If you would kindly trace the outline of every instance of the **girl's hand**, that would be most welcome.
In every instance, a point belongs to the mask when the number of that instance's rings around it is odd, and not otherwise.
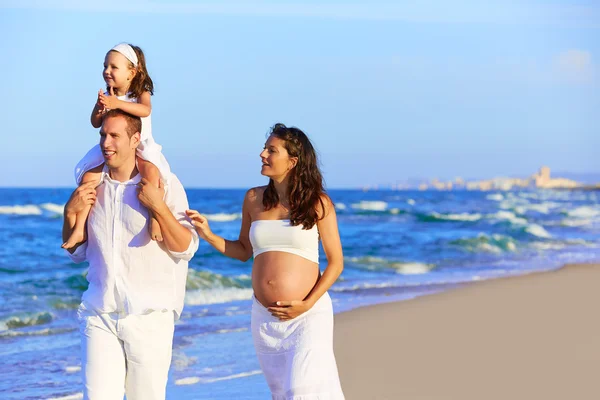
[[[212,234],[207,218],[199,213],[198,211],[194,210],[186,210],[186,214],[190,219],[196,230],[199,236],[206,241],[208,241],[208,239]]]
[[[293,300],[291,301],[277,301],[276,304],[278,306],[268,307],[269,312],[275,317],[282,321],[287,321],[295,318],[306,312],[314,305],[307,301],[299,300]]]
[[[99,100],[103,107],[107,109],[118,109],[119,104],[120,100],[114,95],[114,91],[112,86],[109,89],[109,95],[105,95],[104,93],[99,93]]]
[[[96,106],[97,112],[98,114],[102,114],[106,112],[106,108],[105,107],[102,103],[101,100],[101,96],[105,95],[104,94],[101,88],[98,92],[98,94]]]

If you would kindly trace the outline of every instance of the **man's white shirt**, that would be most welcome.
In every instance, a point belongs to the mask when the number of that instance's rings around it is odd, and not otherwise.
[[[101,313],[145,314],[153,311],[174,310],[178,319],[183,309],[188,263],[198,248],[199,241],[197,233],[184,213],[189,207],[186,195],[182,185],[175,175],[172,173],[165,188],[165,202],[177,220],[191,232],[191,242],[184,252],[169,251],[163,243],[152,241],[148,229],[148,211],[138,200],[137,184],[142,180],[139,174],[127,182],[119,182],[111,179],[105,167],[101,183],[96,189],[96,201],[92,208],[88,218],[87,228],[88,240],[69,255],[74,262],[89,261],[89,268],[87,276],[89,287],[82,297],[82,307]]]

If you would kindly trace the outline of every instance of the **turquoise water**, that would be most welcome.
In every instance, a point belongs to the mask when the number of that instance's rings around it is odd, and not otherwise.
[[[330,291],[336,313],[364,305],[411,298],[443,290],[467,282],[554,268],[568,262],[600,261],[600,193],[578,191],[468,192],[369,191],[332,190],[330,194],[336,204],[345,260],[345,271]],[[80,399],[79,342],[75,312],[81,295],[87,285],[85,278],[86,264],[72,264],[60,248],[61,210],[71,191],[67,189],[0,189],[0,281],[0,398],[5,399]],[[250,280],[251,261],[243,263],[223,257],[204,242],[190,264],[184,313],[176,328],[172,366],[168,389],[168,399],[268,399],[268,391],[255,357],[249,330],[251,289]],[[240,210],[245,190],[187,190],[191,207],[209,215],[214,232],[229,238],[237,238],[240,222]]]

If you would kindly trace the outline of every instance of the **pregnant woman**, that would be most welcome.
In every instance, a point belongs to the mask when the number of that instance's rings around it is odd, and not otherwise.
[[[243,202],[241,231],[237,240],[231,241],[213,234],[205,217],[191,209],[188,214],[201,237],[226,256],[246,262],[253,254],[252,283],[254,294],[252,307],[251,328],[256,352],[274,400],[343,400],[344,396],[340,385],[333,349],[333,313],[331,300],[327,291],[343,271],[343,255],[333,203],[325,193],[315,151],[307,136],[299,129],[278,124],[273,127],[260,156],[262,163],[261,174],[269,178],[268,185],[249,189]],[[328,260],[322,276],[319,268],[319,238]]]

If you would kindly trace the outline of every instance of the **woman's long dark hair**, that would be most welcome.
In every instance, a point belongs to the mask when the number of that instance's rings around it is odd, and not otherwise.
[[[284,141],[284,145],[290,157],[297,157],[298,160],[294,168],[290,170],[288,189],[288,197],[290,204],[290,221],[293,226],[302,225],[304,229],[310,229],[323,217],[324,211],[323,197],[326,193],[324,188],[322,175],[319,168],[316,152],[306,134],[296,127],[287,127],[283,124],[277,123],[271,129],[269,136],[274,136]],[[279,197],[271,178],[268,185],[263,194],[263,205],[266,211],[279,205]],[[323,211],[322,215],[319,219],[317,206]]]

